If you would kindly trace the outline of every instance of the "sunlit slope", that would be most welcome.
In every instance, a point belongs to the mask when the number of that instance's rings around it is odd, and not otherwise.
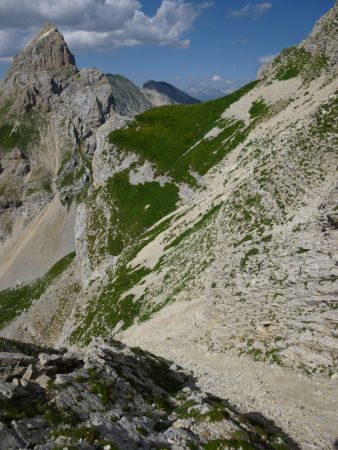
[[[257,84],[256,80],[235,92],[225,97],[204,103],[192,105],[181,105],[165,106],[153,109],[137,116],[129,126],[115,131],[110,135],[110,141],[121,149],[132,151],[144,159],[156,164],[156,168],[162,173],[167,173],[178,182],[187,182],[191,184],[195,183],[193,172],[203,175],[239,143],[243,141],[249,130],[242,121],[221,119],[222,113],[232,104],[237,101]],[[206,134],[215,127],[219,128],[217,138],[203,139]]]

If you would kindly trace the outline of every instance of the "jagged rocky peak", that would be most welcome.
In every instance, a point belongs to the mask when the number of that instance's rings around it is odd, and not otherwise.
[[[19,114],[34,110],[38,112],[52,112],[73,118],[81,114],[79,105],[88,104],[91,111],[86,114],[87,119],[95,116],[93,123],[96,127],[103,122],[103,115],[107,116],[111,108],[111,91],[108,81],[101,72],[96,69],[85,69],[79,72],[76,66],[75,59],[62,35],[54,24],[48,22],[26,46],[21,52],[16,55],[3,83],[5,97],[15,100],[11,107],[11,111]],[[91,94],[85,93],[85,89],[91,89]],[[87,130],[84,134],[89,134]]]
[[[26,46],[23,50],[14,57],[13,63],[6,77],[5,82],[23,72],[32,73],[47,71],[57,72],[66,70],[69,73],[75,73],[77,70],[74,56],[70,51],[64,38],[55,25],[51,23],[46,23],[38,33]]]

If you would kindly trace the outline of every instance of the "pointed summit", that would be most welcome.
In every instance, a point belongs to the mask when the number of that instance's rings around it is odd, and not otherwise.
[[[35,74],[36,72],[47,71],[54,73],[59,73],[65,71],[69,74],[77,72],[75,60],[66,43],[63,36],[58,30],[56,26],[52,23],[46,23],[32,40],[26,46],[21,52],[14,57],[12,65],[6,77],[5,81],[13,77],[21,79],[20,74],[26,73],[25,78],[27,74]]]
[[[36,36],[34,37],[37,39],[41,37],[45,34],[48,34],[53,31],[58,31],[56,26],[55,24],[51,22],[47,22],[40,30]]]

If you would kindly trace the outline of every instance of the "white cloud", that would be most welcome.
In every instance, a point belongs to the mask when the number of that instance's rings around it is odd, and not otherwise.
[[[215,82],[220,81],[224,81],[224,80],[221,76],[217,75],[215,75],[211,77],[211,81],[217,81]]]
[[[211,2],[203,1],[198,3],[184,0],[163,0],[153,16],[148,16],[143,12],[141,0],[57,0],[0,0],[0,58],[9,57],[16,53],[29,38],[46,22],[54,22],[63,33],[73,51],[92,49],[108,50],[120,46],[132,46],[146,44],[166,45],[184,48],[190,46],[190,40],[186,37],[187,32],[193,30],[194,23],[203,10],[211,6]]]
[[[209,77],[207,77],[203,78],[207,81],[217,82],[221,82],[227,84],[231,84],[232,82],[232,80],[226,79],[225,78],[220,76],[221,75],[216,75]]]
[[[256,19],[258,18],[270,9],[272,8],[272,3],[270,2],[262,2],[264,3],[259,3],[255,4],[249,3],[247,4],[243,7],[239,9],[235,10],[231,10],[229,14],[228,13],[228,17],[235,18],[241,18],[250,16],[251,17]]]
[[[17,50],[24,45],[24,38],[18,33],[14,30],[0,30],[0,57],[2,62],[8,62],[9,58],[13,56],[13,51]]]
[[[263,3],[257,4],[252,6],[254,16],[258,17],[260,16],[272,8],[272,3],[270,2],[265,2]]]
[[[0,57],[0,64],[4,64],[4,63],[6,64],[11,63],[11,62],[13,58],[14,57]]]
[[[264,64],[272,62],[275,58],[276,58],[277,54],[272,54],[274,55],[266,55],[259,58],[258,61],[260,64]]]

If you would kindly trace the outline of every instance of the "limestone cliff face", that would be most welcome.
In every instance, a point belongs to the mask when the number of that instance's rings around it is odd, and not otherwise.
[[[64,118],[68,118],[74,122],[79,140],[85,138],[114,112],[113,105],[113,96],[107,78],[99,71],[95,69],[86,69],[79,72],[76,66],[74,57],[70,51],[62,35],[53,24],[47,24],[41,30],[14,59],[13,63],[4,80],[3,87],[5,97],[14,97],[15,99],[11,109],[19,114],[35,111],[39,113],[54,113]]]

